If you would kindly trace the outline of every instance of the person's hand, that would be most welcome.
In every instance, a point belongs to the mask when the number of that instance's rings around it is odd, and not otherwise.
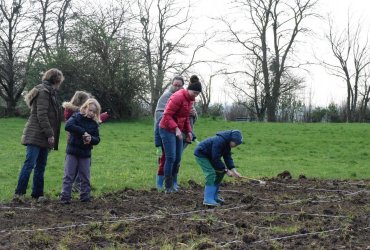
[[[192,134],[190,131],[187,135],[186,140],[187,143],[191,143],[193,138],[192,135]]]
[[[177,127],[176,126],[176,130],[175,134],[176,132],[176,136],[179,140],[183,140],[183,138],[181,130]]]
[[[237,172],[236,168],[234,168],[229,171],[227,172],[231,172],[231,173],[234,178],[241,178],[241,175]]]
[[[156,147],[156,153],[157,157],[161,157],[162,153],[162,148],[160,147]]]
[[[48,143],[50,146],[54,146],[55,140],[54,136],[52,136],[48,138]]]
[[[227,172],[226,170],[226,174],[230,177],[234,177],[233,176],[230,170],[229,170]]]
[[[197,115],[197,114],[195,109],[191,109],[190,114],[190,116],[194,116],[193,117]]]
[[[102,123],[106,121],[109,117],[109,114],[106,112],[100,114],[100,119]]]
[[[91,140],[91,135],[86,132],[85,132],[83,136],[84,145],[85,144],[90,144]]]

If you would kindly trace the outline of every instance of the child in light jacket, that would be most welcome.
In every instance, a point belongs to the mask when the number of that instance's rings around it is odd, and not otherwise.
[[[225,174],[231,177],[240,178],[241,176],[236,170],[231,154],[231,149],[241,144],[243,140],[242,133],[238,130],[228,130],[219,132],[214,136],[204,140],[197,145],[194,151],[195,159],[202,169],[205,177],[205,184],[203,205],[218,206],[225,201],[218,195],[220,184]],[[224,162],[220,159],[223,158]]]
[[[90,201],[90,190],[91,192],[90,181],[91,149],[93,149],[93,145],[97,145],[100,141],[99,130],[99,126],[101,107],[97,100],[90,97],[81,107],[79,112],[76,113],[71,116],[66,123],[65,128],[70,134],[67,145],[64,169],[64,174],[61,197],[62,203],[69,204],[71,200],[72,185],[77,172],[81,182],[80,199],[82,202],[86,202]]]

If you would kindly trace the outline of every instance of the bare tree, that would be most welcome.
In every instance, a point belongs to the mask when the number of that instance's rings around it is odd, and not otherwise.
[[[80,81],[79,86],[93,93],[99,100],[103,107],[109,108],[114,118],[125,118],[133,115],[133,107],[138,96],[147,87],[143,78],[144,73],[140,64],[139,51],[135,49],[134,45],[136,41],[133,40],[128,31],[129,23],[132,18],[129,5],[121,5],[121,2],[115,2],[114,4],[90,8],[89,13],[85,10],[79,10],[77,21],[73,30],[69,34],[68,45],[74,48],[71,53],[76,61],[75,63],[79,68],[79,75],[77,76]]]
[[[359,91],[360,98],[361,96],[359,111],[360,109],[359,120],[359,121],[364,122],[366,119],[366,115],[367,107],[369,102],[370,92],[370,86],[369,82],[370,76],[369,72],[366,71],[363,75],[362,81],[363,85],[361,90],[361,87]]]
[[[278,118],[280,121],[289,122],[297,121],[302,119],[303,115],[303,102],[301,97],[298,92],[302,89],[296,88],[289,88],[291,89],[281,92],[284,93],[280,96],[279,100],[278,113],[279,113]],[[304,81],[304,79],[300,77],[293,75],[284,75],[282,82],[283,82],[288,86],[301,86]]]
[[[66,27],[68,18],[70,13],[68,11],[71,6],[71,0],[34,0],[33,4],[37,3],[40,5],[41,15],[38,12],[35,18],[40,24],[41,28],[41,37],[44,50],[40,51],[42,53],[44,61],[48,63],[53,55],[59,52],[59,48],[65,48]]]
[[[207,81],[205,81],[201,76],[201,81],[203,86],[202,91],[200,94],[201,105],[201,114],[203,115],[207,115],[209,110],[209,108],[211,101],[212,93],[212,89],[213,79],[221,74],[221,72],[217,72],[213,73],[209,76]]]
[[[65,47],[66,35],[66,25],[68,17],[68,9],[70,8],[71,2],[73,0],[63,0],[62,3],[58,13],[57,12],[57,17],[58,29],[56,39],[56,47],[59,48],[63,48]]]
[[[195,65],[203,61],[196,60],[196,55],[199,50],[204,47],[206,43],[210,38],[204,38],[192,51],[187,61],[178,58],[178,56],[186,56],[185,51],[191,46],[186,43],[186,38],[190,36],[191,24],[189,13],[190,8],[190,4],[184,7],[179,5],[175,0],[138,0],[139,13],[142,30],[141,38],[143,42],[142,46],[142,50],[145,60],[145,65],[147,72],[147,76],[150,86],[150,100],[146,102],[152,107],[152,113],[154,111],[158,100],[163,91],[168,85],[164,84],[164,79],[169,73],[181,75]]]
[[[246,51],[245,56],[247,60],[251,60],[251,65],[256,65],[254,60],[258,60],[258,66],[262,68],[261,77],[263,85],[263,92],[264,105],[266,109],[268,121],[276,121],[277,106],[279,102],[279,98],[283,92],[291,90],[298,86],[289,86],[282,82],[283,76],[289,68],[300,68],[302,64],[294,63],[294,47],[297,42],[297,35],[306,33],[310,30],[304,27],[304,21],[310,17],[315,15],[314,10],[317,0],[296,0],[292,1],[276,0],[236,0],[237,8],[245,10],[249,15],[249,19],[254,29],[243,32],[236,30],[230,22],[223,20],[232,36],[231,42],[241,45]],[[255,71],[253,70],[247,74],[252,77]]]
[[[32,11],[26,0],[15,0],[10,3],[4,0],[0,0],[0,97],[6,101],[6,115],[11,116],[15,114],[17,103],[27,83],[26,77],[34,60],[38,47],[37,39],[40,33],[40,27],[34,24],[31,19]]]
[[[234,76],[234,78],[228,80],[229,85],[235,90],[235,102],[245,107],[248,111],[248,113],[253,115],[253,118],[257,118],[259,121],[263,121],[265,117],[266,111],[265,91],[264,90],[263,78],[261,65],[258,59],[253,60],[255,61],[251,60],[246,64],[246,70],[242,71],[225,71],[224,75],[230,76]],[[245,82],[241,82],[236,79],[249,79]]]
[[[370,59],[368,37],[364,40],[361,40],[360,35],[362,34],[360,22],[352,26],[348,16],[346,28],[338,34],[335,30],[333,22],[331,18],[329,18],[329,34],[327,35],[327,39],[331,47],[331,50],[336,60],[336,63],[332,63],[328,61],[322,61],[322,64],[329,70],[331,74],[344,80],[347,88],[346,113],[347,117],[346,118],[347,122],[351,122],[356,120],[355,114],[357,109],[359,95],[360,85],[365,83],[365,91],[364,96],[368,96],[367,84],[368,76],[365,74],[369,67]],[[363,101],[361,105],[364,106],[368,103]]]

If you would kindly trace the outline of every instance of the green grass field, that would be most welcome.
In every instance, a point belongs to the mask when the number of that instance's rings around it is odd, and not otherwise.
[[[257,178],[264,177],[273,177],[287,169],[296,179],[301,173],[310,178],[341,179],[370,179],[370,124],[342,124],[266,123],[228,122],[221,120],[214,120],[207,118],[200,118],[195,127],[195,132],[200,140],[213,135],[218,131],[228,129],[240,129],[243,133],[245,142],[233,150],[233,156],[240,173],[246,176]],[[92,159],[92,179],[93,195],[124,188],[149,189],[155,187],[155,177],[157,167],[155,149],[153,142],[153,124],[151,119],[126,122],[107,122],[100,127],[101,143],[94,148]],[[25,147],[20,144],[20,138],[26,119],[11,118],[9,119],[0,119],[0,202],[11,199],[16,185],[19,172],[25,158]],[[55,199],[60,193],[63,174],[66,140],[66,134],[62,130],[59,151],[54,151],[50,153],[45,174],[45,194]],[[194,143],[185,150],[179,176],[180,184],[186,186],[187,180],[191,179],[203,184],[203,176],[200,168],[196,165],[193,155]],[[31,178],[27,195],[30,196]],[[231,179],[226,177],[227,181]]]

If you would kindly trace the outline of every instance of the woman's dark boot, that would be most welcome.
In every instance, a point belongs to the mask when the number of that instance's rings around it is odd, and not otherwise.
[[[172,176],[165,176],[165,191],[166,195],[168,193],[172,193],[174,192],[173,185],[173,180]]]

